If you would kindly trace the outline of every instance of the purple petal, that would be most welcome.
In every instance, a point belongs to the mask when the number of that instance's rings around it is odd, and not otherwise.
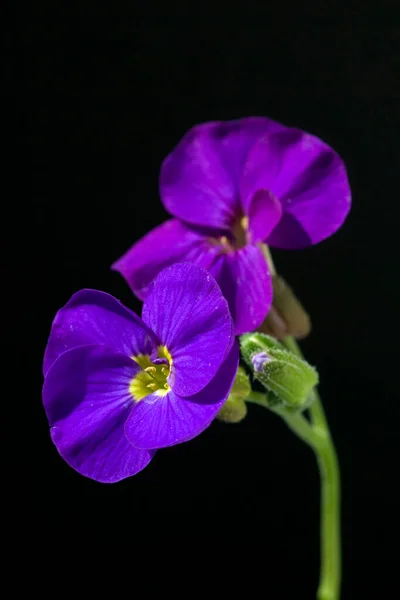
[[[260,190],[266,190],[271,191],[276,195],[274,185],[279,175],[284,159],[284,152],[290,141],[293,134],[293,130],[288,129],[282,132],[274,133],[260,137],[249,152],[245,163],[240,181],[240,197],[244,213],[248,214],[255,194]]]
[[[254,194],[248,213],[249,224],[248,226],[250,237],[252,243],[261,242],[266,239],[280,221],[282,214],[282,206],[278,199],[270,192],[266,190],[259,190]]]
[[[241,181],[241,197],[245,212],[249,210],[255,194],[261,189],[270,191],[281,201],[284,215],[267,240],[272,245],[284,248],[302,247],[319,242],[333,233],[340,227],[349,211],[351,199],[349,185],[344,164],[340,157],[326,144],[316,137],[295,129],[288,130],[266,135],[255,144],[248,156]],[[293,222],[293,218],[297,223],[297,230]],[[295,230],[295,237],[289,234]]]
[[[341,226],[349,213],[351,205],[351,192],[344,164],[340,157],[332,151],[321,151],[314,161],[293,186],[285,191],[281,197],[285,212],[296,220],[313,244],[317,243],[335,233]],[[291,247],[291,240],[283,239],[278,225],[271,235],[275,235],[269,242],[279,247]]]
[[[125,429],[127,438],[137,447],[149,449],[170,446],[189,440],[196,436],[209,426],[228,396],[236,375],[239,359],[238,344],[234,342],[230,352],[213,379],[201,392],[188,398],[182,397],[172,391],[163,397],[148,397],[138,402],[127,421]]]
[[[172,357],[172,368],[168,381],[176,395],[189,396],[195,394],[205,387],[214,376],[230,348],[234,338],[232,321],[227,303],[213,277],[204,268],[188,263],[178,263],[163,270],[152,283],[143,306],[142,319],[156,333],[162,344],[166,345]]]
[[[224,295],[227,299],[235,326],[235,334],[239,335],[257,329],[265,319],[272,302],[272,281],[266,260],[259,246],[253,245],[249,245],[234,252],[221,255],[210,269],[220,286]]]
[[[238,182],[247,154],[258,138],[269,132],[285,130],[285,127],[274,121],[260,116],[232,121],[205,123],[192,128],[163,162],[160,175],[160,194],[166,209],[175,216],[189,223],[228,229],[240,212],[239,191]]]
[[[116,351],[130,356],[142,353],[151,354],[158,342],[154,335],[137,315],[123,305],[111,295],[95,290],[81,290],[72,296],[66,305],[59,310],[53,322],[47,346],[45,352],[43,368],[45,374],[54,362],[63,352],[79,346],[91,344],[105,345]]]
[[[309,247],[313,243],[308,235],[297,220],[290,214],[284,212],[280,221],[274,229],[266,239],[265,242],[272,247],[287,249],[297,249]]]
[[[140,368],[134,361],[121,354],[116,354],[107,348],[98,346],[82,346],[62,354],[48,371],[43,388],[43,402],[51,428],[52,439],[59,453],[70,466],[83,475],[104,483],[112,483],[133,475],[143,469],[150,461],[154,453],[135,448],[127,440],[124,433],[125,423],[135,403],[129,392],[129,385],[135,374]]]
[[[143,300],[151,282],[160,271],[167,266],[182,261],[195,262],[207,269],[218,252],[218,248],[209,243],[209,238],[223,234],[223,232],[200,232],[186,226],[181,222],[175,219],[171,219],[154,229],[140,240],[123,255],[112,267],[116,271],[120,272],[136,295]]]

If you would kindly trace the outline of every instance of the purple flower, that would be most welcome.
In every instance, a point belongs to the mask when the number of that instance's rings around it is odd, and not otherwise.
[[[210,271],[216,278],[229,304],[237,335],[254,330],[264,321],[272,301],[271,279],[261,247],[262,242],[277,248],[302,248],[317,243],[334,233],[342,224],[350,208],[350,191],[344,164],[338,155],[317,137],[296,129],[288,128],[270,119],[254,117],[234,121],[205,123],[192,128],[163,162],[160,179],[161,198],[166,209],[175,217],[156,228],[138,242],[114,264],[113,268],[121,273],[139,298],[145,298],[150,281],[166,265],[182,260],[198,263]]]
[[[51,436],[61,456],[79,473],[101,482],[112,483],[135,474],[148,464],[157,449],[189,440],[208,427],[229,395],[238,366],[238,348],[234,338],[233,324],[227,303],[213,277],[198,265],[183,263],[174,265],[162,271],[149,287],[141,319],[109,294],[93,290],[83,290],[75,294],[56,315],[45,352],[43,402],[51,428]]]

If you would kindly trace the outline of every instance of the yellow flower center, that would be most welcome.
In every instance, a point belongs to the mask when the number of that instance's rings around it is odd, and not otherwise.
[[[248,225],[248,217],[242,215],[237,218],[234,222],[231,229],[232,236],[230,240],[227,236],[222,236],[218,238],[214,238],[210,240],[212,244],[220,245],[222,253],[226,253],[233,252],[238,249],[243,248],[247,244],[249,240]]]
[[[246,245],[248,240],[248,217],[242,216],[236,220],[233,226],[232,231],[234,238],[234,245],[236,249],[240,249]]]
[[[129,390],[135,401],[138,401],[150,394],[155,394],[159,396],[163,396],[167,394],[170,389],[167,379],[170,373],[172,364],[172,358],[166,346],[158,346],[157,353],[158,358],[163,359],[162,362],[152,362],[149,355],[140,354],[131,358],[142,367],[142,371],[138,372],[131,381],[129,386]]]

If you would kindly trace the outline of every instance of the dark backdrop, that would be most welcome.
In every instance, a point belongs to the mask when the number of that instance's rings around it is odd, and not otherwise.
[[[18,178],[28,185],[25,208],[16,215],[22,222],[23,257],[14,252],[30,331],[28,389],[24,402],[30,429],[28,502],[42,535],[54,535],[66,526],[65,544],[87,545],[93,538],[103,547],[105,528],[124,539],[133,562],[146,551],[146,541],[157,549],[156,521],[180,530],[165,542],[173,555],[179,545],[190,553],[199,539],[204,553],[219,545],[230,559],[232,572],[221,570],[220,579],[235,579],[245,556],[257,562],[257,567],[242,571],[262,585],[262,594],[272,598],[313,597],[318,575],[318,476],[314,456],[275,416],[253,405],[244,423],[229,426],[218,423],[192,442],[159,452],[149,467],[135,477],[113,486],[101,485],[79,476],[61,460],[51,442],[41,402],[41,360],[53,316],[74,292],[85,286],[105,290],[139,312],[141,307],[119,275],[110,271],[110,264],[136,240],[167,217],[158,198],[159,164],[188,128],[201,121],[265,115],[316,134],[335,148],[346,162],[353,193],[353,207],[346,224],[335,236],[306,251],[273,253],[279,270],[293,286],[312,315],[314,330],[303,346],[309,360],[320,368],[322,396],[340,458],[343,488],[344,598],[364,598],[374,580],[383,589],[393,576],[395,534],[399,405],[388,364],[395,356],[395,310],[398,304],[397,279],[398,167],[398,49],[395,42],[399,29],[395,14],[384,8],[317,3],[297,8],[281,3],[244,3],[240,11],[220,5],[159,5],[134,2],[107,8],[82,5],[77,11],[66,3],[32,8],[19,16],[18,42],[23,86],[18,102],[23,128],[16,141],[28,161]],[[218,559],[209,569],[220,570]],[[231,532],[234,546],[226,545]]]

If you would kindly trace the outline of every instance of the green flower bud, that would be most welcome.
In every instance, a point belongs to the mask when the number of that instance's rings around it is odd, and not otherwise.
[[[254,377],[262,383],[268,390],[272,408],[280,403],[285,407],[297,410],[303,410],[309,405],[311,389],[318,384],[318,372],[306,362],[286,349],[283,345],[273,338],[261,333],[244,334],[240,339],[242,356],[253,372]]]
[[[282,339],[287,336],[293,336],[300,339],[305,337],[311,332],[311,321],[309,316],[292,290],[282,277],[275,275],[272,277],[273,287],[273,303],[265,320],[259,328],[261,332],[274,336],[275,338]]]
[[[251,388],[248,376],[243,368],[239,366],[235,380],[228,398],[217,415],[218,419],[227,423],[238,423],[247,415],[247,406],[244,399],[250,394]]]

